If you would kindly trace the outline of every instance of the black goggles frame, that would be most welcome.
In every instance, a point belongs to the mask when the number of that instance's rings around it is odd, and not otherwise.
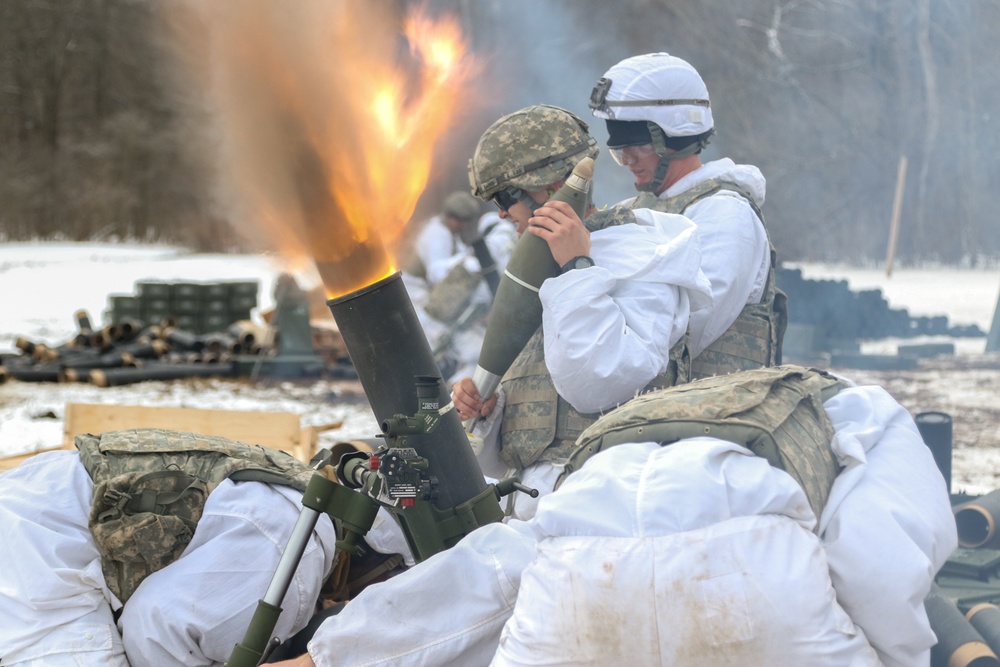
[[[522,200],[517,196],[519,193],[512,192],[513,188],[508,187],[497,191],[491,198],[491,200],[501,211],[506,212],[515,204]]]

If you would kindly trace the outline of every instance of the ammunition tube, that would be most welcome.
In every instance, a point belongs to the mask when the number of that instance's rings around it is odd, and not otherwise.
[[[136,358],[148,359],[161,357],[166,354],[169,350],[168,344],[161,340],[143,340],[137,339],[136,342],[116,348],[116,350],[124,354],[129,354]]]
[[[166,380],[181,379],[191,377],[216,377],[231,376],[235,374],[235,365],[225,363],[209,364],[180,363],[176,364],[161,364],[157,363],[146,365],[140,368],[96,369],[90,371],[90,379],[91,383],[101,387],[118,386],[151,380]]]
[[[450,405],[450,397],[442,382],[431,350],[402,281],[399,272],[347,295],[331,299],[327,303],[336,322],[376,419],[380,424],[400,414],[411,415],[418,405],[415,377],[432,376],[437,382],[437,402],[440,410]],[[407,444],[430,462],[429,474],[438,480],[437,498],[434,502],[439,509],[448,510],[477,496],[487,489],[486,484],[456,410],[452,407],[444,411],[432,433],[407,437]]]
[[[925,600],[925,606],[931,627],[938,639],[938,643],[931,648],[931,667],[1000,667],[1000,661],[980,634],[962,614],[939,586],[935,583]]]
[[[61,369],[57,364],[36,364],[24,366],[8,366],[7,369],[9,376],[21,381],[28,382],[59,382]]]
[[[915,417],[915,422],[924,441],[931,451],[936,464],[943,476],[950,494],[951,491],[952,475],[952,417],[946,413],[930,411],[918,413]]]
[[[121,354],[114,353],[96,356],[92,356],[81,358],[79,357],[62,361],[60,365],[64,369],[97,368],[109,368],[120,367],[125,365]]]
[[[112,340],[117,343],[122,342],[127,342],[138,336],[142,329],[142,324],[134,320],[124,320],[111,326],[110,331]]]
[[[234,338],[245,348],[249,348],[249,346],[255,342],[256,338],[254,331],[249,327],[243,324],[237,323],[233,323],[228,328],[227,333]]]
[[[106,327],[100,330],[94,331],[90,336],[90,346],[102,351],[106,351],[112,347],[114,340],[109,327]]]
[[[994,653],[1000,655],[1000,608],[993,604],[983,603],[974,606],[966,613],[966,617],[983,638]]]
[[[87,368],[66,368],[60,373],[59,382],[66,383],[77,383],[90,382],[90,377],[91,369]]]
[[[199,352],[205,347],[205,343],[200,337],[193,333],[172,327],[164,327],[161,332],[161,338],[166,341],[170,345],[172,349],[180,351],[192,351]]]
[[[74,314],[74,320],[76,321],[79,333],[85,335],[90,334],[93,330],[89,314],[85,309],[78,309]]]
[[[959,545],[964,548],[995,548],[1000,545],[997,528],[1000,523],[1000,490],[996,490],[975,500],[958,505],[954,509]]]
[[[202,338],[203,344],[203,351],[209,353],[218,354],[229,350],[233,341],[232,337],[226,335],[212,334]]]

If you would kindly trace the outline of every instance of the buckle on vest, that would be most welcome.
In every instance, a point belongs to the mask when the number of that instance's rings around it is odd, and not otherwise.
[[[121,516],[127,503],[131,500],[132,496],[128,494],[113,489],[105,492],[103,496],[103,502],[110,507],[99,514],[97,518],[97,523],[103,523],[117,518]]]

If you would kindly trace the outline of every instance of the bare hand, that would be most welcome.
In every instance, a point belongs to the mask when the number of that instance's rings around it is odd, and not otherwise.
[[[452,397],[455,407],[463,421],[480,416],[488,416],[493,410],[499,398],[495,395],[488,400],[483,402],[471,378],[466,376],[453,386]]]
[[[561,267],[575,257],[590,254],[591,241],[589,232],[578,215],[568,203],[559,201],[549,201],[536,210],[530,219],[527,231],[546,241],[557,264]]]

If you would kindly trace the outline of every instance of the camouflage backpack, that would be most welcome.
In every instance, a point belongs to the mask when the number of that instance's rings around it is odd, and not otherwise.
[[[303,491],[315,470],[282,451],[212,436],[159,429],[132,429],[76,436],[75,442],[83,464],[94,482],[94,493],[89,524],[102,558],[102,569],[109,588],[124,604],[145,577],[175,561],[190,541],[203,512],[207,496],[226,478],[236,481],[257,481],[288,486]]]
[[[835,432],[822,404],[848,384],[822,370],[787,365],[745,371],[707,378],[641,395],[602,417],[582,433],[558,483],[592,456],[606,448],[623,443],[652,441],[667,445],[682,439],[707,436],[743,445],[775,467],[789,473],[803,488],[816,516],[821,514],[841,465],[829,445]]]

